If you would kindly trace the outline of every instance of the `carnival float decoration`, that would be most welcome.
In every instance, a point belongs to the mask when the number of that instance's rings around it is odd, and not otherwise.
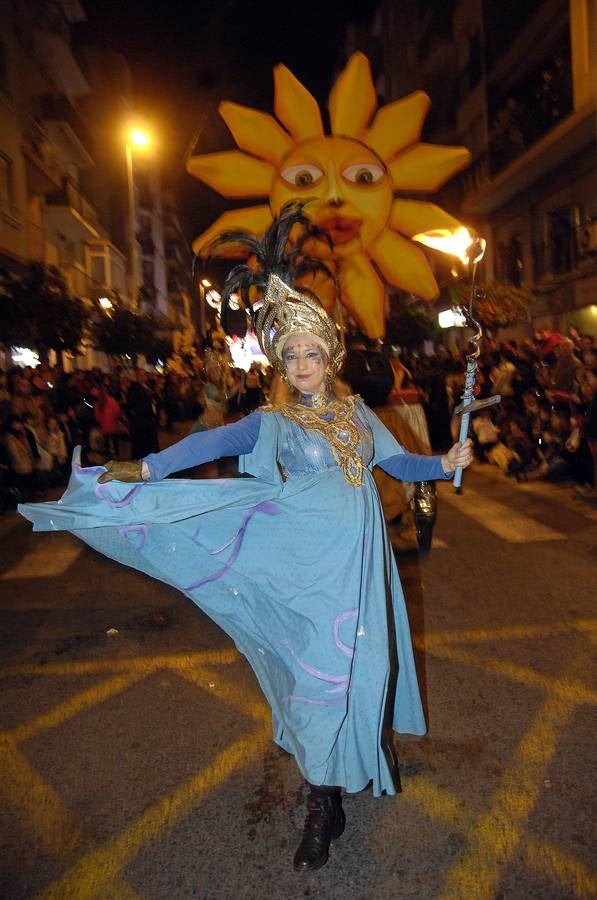
[[[419,140],[431,99],[421,90],[379,109],[368,59],[360,52],[353,54],[332,88],[328,105],[332,134],[326,135],[317,100],[282,63],[274,68],[275,116],[225,100],[218,109],[240,149],[192,156],[187,161],[188,172],[227,198],[262,202],[225,212],[193,243],[195,253],[208,256],[211,243],[222,233],[240,229],[261,236],[284,204],[294,199],[306,203],[306,211],[315,225],[331,234],[333,246],[319,240],[309,251],[327,262],[336,277],[312,286],[329,313],[338,312],[338,301],[367,335],[375,340],[385,335],[385,283],[429,301],[439,295],[438,287],[425,253],[411,239],[417,234],[437,229],[457,230],[462,224],[437,205],[415,198],[435,191],[470,162],[470,152],[464,147],[435,145]]]

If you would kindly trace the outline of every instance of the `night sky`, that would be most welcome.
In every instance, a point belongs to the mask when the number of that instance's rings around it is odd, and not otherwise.
[[[196,2],[164,0],[121,0],[84,0],[88,21],[73,30],[75,43],[89,43],[125,54],[133,73],[137,111],[153,125],[159,137],[159,149],[164,166],[182,198],[183,216],[190,238],[195,236],[231,203],[183,173],[185,157],[194,146],[196,152],[208,152],[236,146],[216,111],[220,100],[227,99],[273,112],[273,65],[283,61],[324,106],[334,71],[343,60],[344,30],[347,22],[367,20],[375,4],[356,0],[306,0],[290,4],[275,3],[270,0],[200,0]]]

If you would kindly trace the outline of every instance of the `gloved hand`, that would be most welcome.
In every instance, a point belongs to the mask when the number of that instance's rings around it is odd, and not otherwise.
[[[98,482],[103,484],[112,481],[117,481],[130,483],[141,482],[144,480],[142,476],[142,460],[123,461],[115,460],[111,460],[104,464],[107,471],[98,478]]]

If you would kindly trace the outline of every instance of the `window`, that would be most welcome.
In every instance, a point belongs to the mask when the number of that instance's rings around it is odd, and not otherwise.
[[[0,41],[0,93],[1,93],[8,97],[10,96],[10,90],[8,70],[8,63],[6,45]]]
[[[0,209],[10,212],[14,206],[13,169],[12,159],[0,151]]]

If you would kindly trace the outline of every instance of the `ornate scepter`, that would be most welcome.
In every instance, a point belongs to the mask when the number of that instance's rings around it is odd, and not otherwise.
[[[480,342],[482,338],[482,327],[473,315],[475,297],[482,295],[482,291],[475,286],[476,270],[485,253],[486,241],[478,236],[471,235],[467,228],[462,227],[452,231],[445,229],[438,229],[414,235],[413,240],[447,254],[456,256],[466,265],[470,266],[470,287],[468,308],[456,307],[452,310],[463,324],[472,329],[473,333],[469,338],[469,349],[466,355],[467,360],[464,389],[461,403],[454,409],[455,415],[461,415],[459,441],[465,441],[468,435],[470,418],[471,414],[500,402],[502,396],[496,395],[480,400],[475,400],[474,391],[476,382],[477,362],[480,352]],[[456,493],[461,493],[463,469],[459,466],[455,471],[453,482]]]

